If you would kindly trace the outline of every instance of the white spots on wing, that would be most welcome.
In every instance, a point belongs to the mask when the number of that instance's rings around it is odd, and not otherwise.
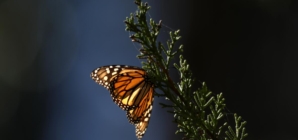
[[[106,76],[104,76],[103,80],[106,81],[108,80],[108,77]]]
[[[121,66],[120,65],[116,65],[115,67],[120,68]]]
[[[110,73],[110,69],[108,68],[106,68],[106,73],[109,74]]]
[[[118,71],[120,69],[116,68],[115,67],[114,71]]]
[[[144,120],[146,123],[148,120],[147,116]]]
[[[103,83],[107,86],[108,84],[108,82]]]

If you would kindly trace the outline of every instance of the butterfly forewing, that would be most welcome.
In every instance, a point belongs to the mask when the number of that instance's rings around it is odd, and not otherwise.
[[[104,87],[108,89],[110,88],[110,84],[111,80],[113,80],[119,73],[119,68],[118,68],[114,66],[105,66],[98,68],[93,71],[92,70],[91,77],[96,83],[97,83],[104,86]]]
[[[132,105],[127,102],[127,103],[122,102],[123,96],[128,95],[129,95],[126,91],[125,87],[130,84],[132,77],[128,75],[131,73],[135,75],[137,70],[140,76],[142,75],[140,74],[145,74],[144,70],[137,67],[122,65],[111,65],[109,66],[105,66],[95,69],[91,74],[91,78],[97,83],[103,86],[109,90],[114,102],[121,108],[124,110],[129,110],[135,108],[134,104]],[[118,84],[118,79],[120,79],[119,83]],[[126,80],[122,79],[126,77]],[[117,86],[117,88],[114,87]]]

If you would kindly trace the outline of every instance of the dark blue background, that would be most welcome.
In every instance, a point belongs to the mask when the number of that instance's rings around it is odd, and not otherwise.
[[[132,1],[100,0],[32,0],[28,1],[16,0],[1,0],[0,6],[0,140],[101,140],[136,139],[134,126],[128,123],[125,112],[112,102],[109,92],[101,86],[97,85],[90,77],[90,72],[99,66],[115,64],[122,64],[140,66],[140,61],[136,57],[140,46],[131,42],[129,38],[130,33],[125,31],[124,20],[130,13],[135,11],[136,7]],[[223,92],[230,110],[239,114],[248,122],[247,129],[250,140],[263,139],[282,139],[293,140],[298,139],[296,134],[297,118],[297,101],[298,41],[297,29],[298,21],[297,2],[290,0],[281,1],[273,0],[269,1],[259,0],[248,1],[244,0],[237,1],[233,0],[224,1],[218,0],[203,1],[199,0],[181,1],[156,1],[150,0],[149,3],[152,7],[148,15],[157,21],[162,19],[164,24],[174,29],[181,29],[182,39],[180,43],[185,44],[185,56],[189,62],[195,77],[201,81],[206,81],[211,90],[216,93]],[[162,98],[156,97],[150,123],[143,140],[170,140],[181,139],[181,135],[175,135],[176,124],[172,123],[173,116],[160,107],[159,102],[167,102]],[[167,33],[170,29],[164,26],[161,32],[160,40],[165,41]],[[172,75],[178,74],[173,70]]]
[[[104,65],[121,64],[140,66],[140,61],[136,58],[140,45],[132,43],[129,37],[130,33],[125,31],[125,26],[123,22],[130,13],[135,12],[137,8],[133,1],[112,1],[90,0],[80,1],[68,0],[25,1],[1,1],[0,28],[1,44],[1,98],[1,116],[0,121],[1,127],[0,136],[1,140],[11,139],[28,140],[99,140],[136,139],[134,126],[129,123],[126,117],[126,112],[122,110],[113,103],[108,91],[94,82],[90,77],[91,70]],[[143,139],[180,139],[174,134],[176,125],[172,122],[173,117],[158,105],[160,99],[156,98],[149,127]],[[160,19],[156,12],[150,12],[150,16],[154,16]],[[151,3],[153,7],[160,8],[157,4]]]

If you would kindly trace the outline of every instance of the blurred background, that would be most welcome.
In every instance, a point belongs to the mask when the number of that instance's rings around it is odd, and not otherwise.
[[[91,70],[104,65],[121,64],[141,66],[137,57],[139,45],[131,42],[129,38],[130,33],[124,30],[125,26],[123,22],[130,13],[136,11],[133,0],[129,1],[111,0],[107,1],[95,0],[26,0],[0,0],[0,140],[136,140],[134,126],[128,123],[125,112],[112,102],[109,92],[104,88],[96,84],[90,77]],[[248,123],[246,128],[249,134],[248,140],[298,140],[296,133],[298,122],[297,102],[298,56],[298,20],[297,1],[291,0],[207,0],[171,1],[163,0],[157,1],[147,0],[152,7],[148,15],[157,21],[161,19],[167,27],[162,28],[160,41],[165,41],[168,37],[166,33],[172,29],[180,29],[182,37],[181,43],[185,46],[185,55],[196,78],[200,81],[205,81],[210,89],[215,93],[223,92],[226,99],[229,110],[242,116]],[[183,136],[174,134],[177,125],[172,123],[173,117],[157,103],[166,101],[162,98],[155,98],[154,107],[149,126],[143,140],[180,140]]]

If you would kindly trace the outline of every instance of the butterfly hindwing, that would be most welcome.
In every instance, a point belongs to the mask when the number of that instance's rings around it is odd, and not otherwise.
[[[154,100],[153,95],[154,91],[153,90],[153,86],[151,85],[146,85],[148,86],[143,88],[149,88],[149,90],[147,91],[145,96],[140,103],[139,107],[131,110],[127,111],[127,116],[130,122],[131,123],[135,125],[136,131],[136,135],[138,139],[141,139],[145,133],[148,126],[151,114],[153,101]]]

